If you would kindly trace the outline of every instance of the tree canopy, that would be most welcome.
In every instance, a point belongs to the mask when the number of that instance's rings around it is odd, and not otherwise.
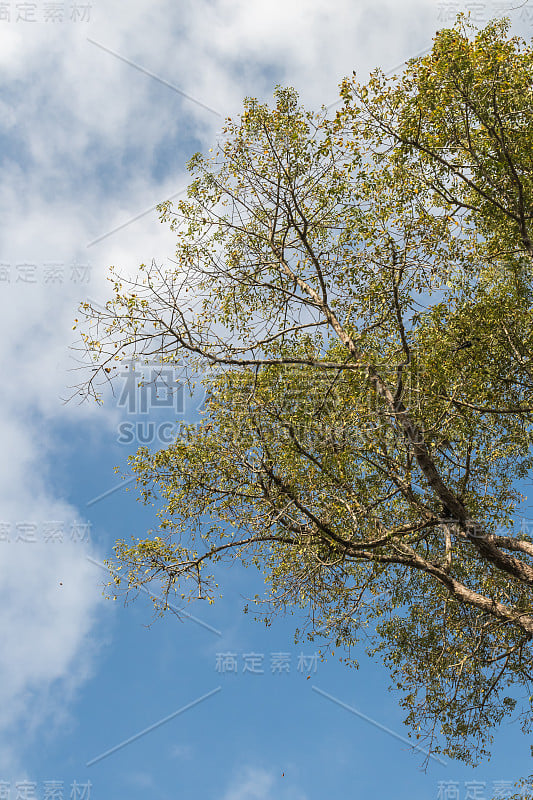
[[[94,367],[84,392],[100,397],[99,380],[112,381],[116,364],[126,357],[183,365],[205,390],[205,411],[200,424],[183,424],[174,443],[156,452],[142,446],[130,462],[145,501],[160,504],[161,528],[142,539],[116,542],[113,582],[129,589],[162,581],[166,597],[214,599],[219,591],[209,564],[237,559],[263,570],[268,591],[266,618],[295,606],[307,614],[307,635],[323,637],[346,651],[346,661],[355,665],[358,640],[388,665],[413,736],[431,750],[474,763],[486,753],[494,726],[512,713],[529,729],[532,709],[533,538],[520,522],[524,483],[532,466],[533,49],[510,35],[508,21],[494,21],[478,32],[461,16],[454,28],[438,31],[430,54],[410,61],[401,75],[387,78],[377,70],[365,85],[352,76],[341,83],[342,105],[334,112],[304,110],[294,89],[278,87],[273,108],[249,97],[238,120],[228,120],[215,151],[190,159],[192,178],[186,201],[160,205],[160,218],[176,232],[177,250],[171,266],[142,265],[135,281],[112,275],[113,295],[104,309],[84,303],[84,341]]]

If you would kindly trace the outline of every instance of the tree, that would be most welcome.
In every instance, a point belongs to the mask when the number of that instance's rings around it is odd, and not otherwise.
[[[139,277],[128,281],[112,276],[114,295],[104,309],[85,303],[85,345],[95,367],[83,392],[100,398],[99,378],[112,381],[116,362],[126,357],[184,365],[190,378],[197,374],[207,396],[202,423],[183,425],[174,443],[156,453],[141,447],[130,463],[145,501],[162,503],[160,530],[143,540],[116,542],[113,581],[131,590],[153,582],[164,585],[163,612],[170,594],[213,601],[218,589],[208,564],[236,559],[263,569],[268,590],[265,618],[295,606],[306,611],[308,636],[324,636],[346,651],[346,662],[357,665],[351,651],[362,634],[372,642],[368,650],[388,664],[412,733],[433,751],[474,762],[487,752],[493,727],[517,709],[526,730],[532,721],[533,539],[517,522],[523,497],[519,489],[532,467],[532,253],[533,51],[509,36],[507,22],[494,22],[470,37],[467,22],[460,16],[454,28],[438,32],[430,55],[410,61],[404,75],[388,80],[377,71],[365,87],[350,79],[340,86],[344,105],[334,116],[301,109],[294,89],[277,88],[274,109],[247,98],[241,118],[227,121],[219,147],[212,156],[194,155],[189,165],[193,178],[186,201],[160,205],[161,218],[177,235],[176,259],[171,268],[141,265]]]

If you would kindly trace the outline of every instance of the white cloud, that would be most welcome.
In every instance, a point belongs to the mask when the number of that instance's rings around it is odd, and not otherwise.
[[[248,767],[247,769],[243,770],[239,776],[228,789],[223,796],[223,800],[268,800],[272,797],[271,790],[274,785],[274,779],[272,774],[261,768]]]
[[[68,504],[53,498],[40,479],[40,468],[34,461],[30,439],[32,430],[16,430],[10,420],[11,430],[6,433],[6,422],[0,424],[0,435],[5,446],[0,476],[0,505],[1,511],[0,554],[0,702],[2,713],[0,724],[0,767],[5,771],[20,769],[19,754],[46,721],[49,730],[68,719],[69,704],[78,689],[92,672],[98,644],[91,635],[97,617],[102,624],[102,597],[94,566],[85,557],[94,550],[90,544],[76,539],[92,535],[86,521]],[[20,724],[24,725],[24,736],[15,734]],[[55,541],[47,540],[54,530],[58,533]]]
[[[188,744],[175,744],[170,747],[170,753],[171,757],[176,759],[183,760],[190,760],[193,755],[193,748]]]
[[[282,772],[277,780],[273,770],[268,771],[263,768],[252,766],[248,766],[240,769],[223,796],[223,800],[307,800],[307,796],[298,788],[292,785]]]

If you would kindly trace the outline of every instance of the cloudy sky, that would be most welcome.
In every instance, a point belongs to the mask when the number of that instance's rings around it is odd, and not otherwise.
[[[215,607],[194,609],[195,619],[153,622],[149,597],[127,606],[102,599],[103,561],[117,538],[143,534],[154,520],[119,483],[113,467],[123,467],[136,442],[120,434],[125,411],[117,400],[103,407],[66,401],[78,381],[72,326],[80,300],[106,300],[108,266],[132,272],[142,262],[164,262],[173,252],[172,234],[158,222],[154,206],[187,186],[186,160],[213,144],[225,117],[238,114],[245,95],[269,100],[276,84],[293,85],[309,108],[335,102],[339,80],[354,70],[363,78],[376,65],[388,72],[429,47],[436,30],[452,22],[457,10],[469,10],[481,25],[496,13],[509,12],[516,31],[530,39],[533,34],[533,8],[516,2],[438,2],[434,0],[321,0],[196,0],[192,2],[92,0],[92,4],[0,1],[1,136],[0,321],[3,386],[0,395],[0,709],[0,798],[199,798],[223,800],[309,800],[338,797],[446,798],[454,781],[461,797],[483,800],[497,784],[531,772],[528,743],[515,727],[499,732],[492,761],[474,770],[432,760],[426,773],[420,771],[421,756],[407,748],[399,710],[382,667],[363,660],[359,672],[347,671],[335,657],[318,666],[311,647],[293,644],[298,619],[282,621],[267,630],[242,615],[243,597],[259,590],[256,575],[228,574],[224,600]]]

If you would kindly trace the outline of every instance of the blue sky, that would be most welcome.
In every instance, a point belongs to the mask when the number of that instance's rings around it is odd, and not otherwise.
[[[480,800],[491,797],[495,785],[531,773],[530,741],[514,726],[501,726],[489,761],[472,770],[458,763],[431,761],[425,773],[419,769],[423,757],[406,746],[402,715],[384,669],[362,655],[358,672],[345,668],[336,654],[316,664],[314,643],[293,641],[299,616],[276,620],[269,629],[242,613],[246,597],[263,591],[261,575],[234,566],[220,574],[225,596],[212,607],[197,602],[186,610],[196,618],[154,620],[150,599],[143,595],[127,606],[101,597],[105,573],[98,564],[111,555],[114,540],[142,534],[154,524],[153,511],[138,504],[135,493],[119,488],[114,466],[127,470],[126,458],[136,447],[119,442],[119,423],[132,420],[112,397],[103,407],[63,402],[83,376],[75,371],[73,321],[80,300],[106,301],[108,266],[133,274],[140,263],[172,257],[173,235],[159,223],[153,206],[187,186],[185,162],[197,150],[210,148],[225,116],[239,113],[245,95],[269,99],[276,83],[295,86],[308,107],[335,102],[339,80],[355,69],[362,78],[376,65],[388,71],[429,46],[436,30],[451,21],[458,10],[471,10],[481,24],[496,11],[510,11],[516,33],[533,36],[533,9],[518,3],[338,0],[328,7],[317,0],[158,2],[93,0],[90,9],[65,2],[63,21],[52,22],[52,3],[3,3],[0,18],[0,67],[4,80],[0,103],[1,179],[0,286],[3,390],[0,397],[0,642],[0,798],[186,798],[190,800],[313,800],[325,797],[439,798]],[[196,412],[187,402],[185,419]]]

